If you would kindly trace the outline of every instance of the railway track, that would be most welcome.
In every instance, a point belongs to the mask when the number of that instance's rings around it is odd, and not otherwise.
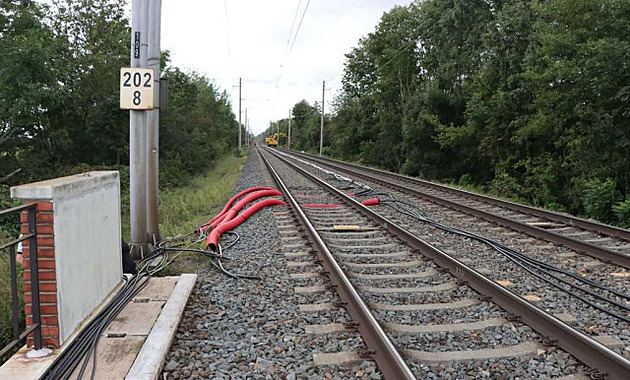
[[[630,230],[607,225],[598,222],[494,198],[386,171],[324,158],[292,152],[296,156],[313,161],[347,174],[395,187],[399,190],[467,214],[523,232],[531,236],[568,247],[608,263],[613,263],[630,270]]]
[[[477,377],[529,377],[532,373],[518,375],[523,366],[540,377],[539,367],[548,369],[544,375],[552,378],[574,373],[589,373],[596,377],[605,374],[612,378],[624,378],[630,368],[630,362],[618,353],[529,302],[448,254],[428,244],[400,220],[400,225],[380,211],[376,214],[312,173],[313,168],[305,169],[277,153],[266,150],[259,153],[287,198],[302,227],[296,231],[291,214],[278,215],[283,240],[303,240],[305,234],[314,244],[318,259],[308,252],[289,252],[290,267],[300,270],[292,275],[300,284],[295,291],[308,297],[302,308],[311,312],[319,312],[343,306],[358,324],[333,322],[308,328],[313,334],[330,333],[358,329],[369,350],[362,352],[338,352],[316,357],[316,362],[325,358],[332,364],[346,360],[374,359],[386,378],[403,378],[449,376],[454,378]],[[316,293],[334,289],[340,294],[343,304],[317,298]],[[597,370],[593,372],[556,346],[561,347]],[[334,225],[354,225],[355,231],[339,231]],[[334,208],[312,208],[311,204],[335,204]],[[322,272],[331,282],[322,283]],[[336,187],[344,187],[342,180]]]
[[[536,260],[533,266],[537,273],[542,265],[552,265],[552,271],[567,271],[554,276],[553,283],[531,271],[532,263],[526,268],[514,261],[513,256],[499,255],[495,248],[467,239],[454,239],[450,233],[444,234],[444,229],[437,229],[388,208],[377,210],[433,244],[445,246],[449,254],[466,263],[546,310],[559,316],[623,355],[630,356],[630,340],[628,326],[630,285],[627,280],[629,272],[624,268],[592,258],[578,251],[564,247],[557,243],[553,244],[542,241],[513,228],[503,228],[501,223],[485,222],[440,203],[419,197],[394,183],[364,180],[369,185],[386,189],[408,203],[413,203],[424,210],[431,210],[434,219],[438,219],[444,224],[489,237],[512,249],[519,250],[515,254],[523,256],[528,260]],[[569,279],[576,274],[586,281],[593,281],[596,286],[589,285],[570,295],[565,290],[559,293],[558,289],[569,287],[574,290]],[[602,297],[600,285],[609,288]],[[307,170],[314,172],[319,171],[307,165]],[[367,174],[353,179],[365,179]],[[550,277],[547,272],[543,277]]]

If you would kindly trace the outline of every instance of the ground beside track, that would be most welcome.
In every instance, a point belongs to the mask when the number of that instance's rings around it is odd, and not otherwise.
[[[356,372],[352,366],[344,373],[314,367],[312,357],[313,348],[320,346],[322,337],[307,337],[303,331],[307,321],[300,315],[293,290],[295,283],[289,276],[284,256],[278,253],[280,237],[272,210],[266,209],[255,215],[236,230],[241,236],[240,242],[226,252],[233,259],[225,262],[227,269],[244,274],[257,274],[263,277],[262,281],[229,279],[214,269],[205,257],[189,254],[180,261],[179,268],[193,271],[199,275],[198,283],[188,304],[174,342],[167,357],[162,375],[167,379],[225,379],[229,378],[286,379],[356,378],[357,372],[365,379],[380,378],[372,364],[365,362]],[[242,172],[234,193],[249,187],[269,185],[261,173],[264,169],[256,155],[252,153]]]

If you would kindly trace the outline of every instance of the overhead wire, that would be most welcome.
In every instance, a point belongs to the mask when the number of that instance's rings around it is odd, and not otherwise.
[[[281,81],[286,67],[287,66],[292,52],[306,14],[310,4],[311,0],[308,0],[302,14],[291,43],[287,53],[285,46],[285,53],[282,62],[280,66],[280,70],[276,79],[275,88],[273,98],[277,97],[280,86]],[[291,34],[293,30],[293,26],[295,23],[295,18],[294,16],[293,24],[287,42],[288,43],[291,38]],[[298,14],[302,1],[300,0],[296,9],[296,15]]]
[[[308,0],[305,7],[296,30],[289,48],[288,53],[286,53],[282,63],[278,77],[276,81],[276,87],[278,87],[280,83],[285,68],[288,63],[287,62],[290,57],[294,47],[296,41],[307,11],[309,7],[311,0]],[[301,4],[301,0],[298,4],[298,8],[296,10],[296,15],[300,5]]]
[[[285,47],[284,55],[283,60],[287,53],[295,25],[299,11],[302,0],[299,0],[295,12],[292,23],[291,28],[287,37],[287,41]]]

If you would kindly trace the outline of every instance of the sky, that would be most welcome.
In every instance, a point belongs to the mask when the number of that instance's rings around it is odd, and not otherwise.
[[[271,121],[287,118],[291,107],[303,98],[312,104],[322,99],[322,81],[326,80],[326,110],[330,109],[330,102],[340,88],[346,53],[356,46],[360,38],[373,31],[383,13],[398,5],[408,5],[411,0],[304,0],[162,0],[162,49],[171,51],[172,64],[184,69],[194,70],[207,76],[230,95],[234,111],[238,118],[238,80],[242,77],[242,122],[245,123],[245,108],[251,129],[256,135],[265,130]],[[289,37],[294,19],[293,36],[302,20],[297,38]]]

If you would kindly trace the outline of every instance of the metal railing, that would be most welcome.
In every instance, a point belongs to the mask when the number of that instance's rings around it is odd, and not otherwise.
[[[0,218],[15,214],[20,215],[21,212],[27,211],[28,233],[14,240],[0,246],[0,252],[5,251],[8,247],[10,256],[11,276],[12,311],[13,340],[0,351],[0,357],[3,356],[32,333],[34,334],[34,341],[35,349],[41,349],[42,345],[40,315],[39,285],[37,251],[36,212],[36,204],[32,203],[0,211]],[[33,321],[32,325],[24,331],[20,332],[19,321],[19,308],[17,268],[16,264],[17,258],[16,246],[20,243],[28,240],[30,272],[31,293]]]

